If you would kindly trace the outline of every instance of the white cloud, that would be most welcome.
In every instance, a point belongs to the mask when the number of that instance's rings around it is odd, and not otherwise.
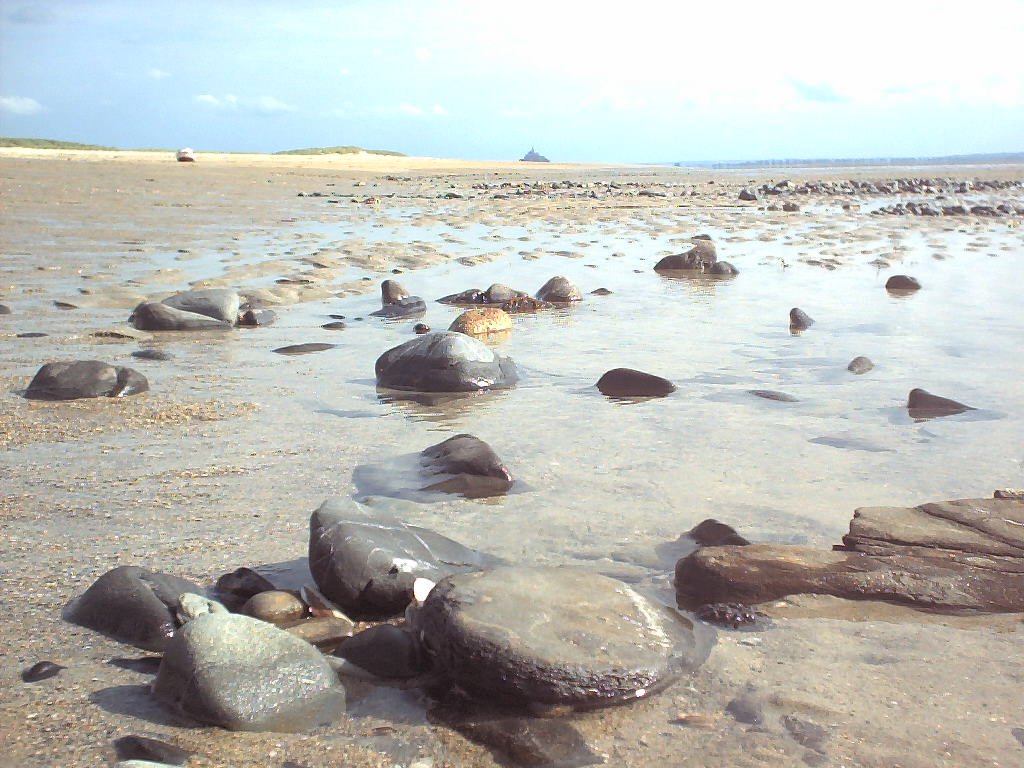
[[[414,105],[406,103],[398,104],[397,110],[401,113],[412,116],[422,116],[425,114],[423,109]]]
[[[416,48],[414,54],[416,59],[420,61],[427,61],[432,58],[432,54],[429,49],[422,47]]]
[[[434,115],[439,116],[446,116],[450,113],[440,104],[435,103],[432,108],[431,111]]]
[[[201,94],[194,97],[195,102],[217,109],[238,110],[268,114],[295,111],[295,107],[272,96],[265,95],[253,98],[241,98],[233,94],[228,94],[221,96],[217,96],[210,94]]]
[[[154,79],[163,79],[171,77],[171,73],[165,71],[157,68],[152,68],[147,71],[148,76]]]
[[[343,77],[347,77],[352,74],[352,70],[350,68],[344,67],[338,70],[338,74]]]
[[[287,112],[295,111],[294,107],[271,96],[261,96],[256,99],[254,103],[254,108],[258,111],[266,113]]]
[[[28,115],[35,114],[43,110],[42,105],[34,99],[29,97],[15,96],[4,96],[0,98],[0,111],[6,112],[19,115]]]

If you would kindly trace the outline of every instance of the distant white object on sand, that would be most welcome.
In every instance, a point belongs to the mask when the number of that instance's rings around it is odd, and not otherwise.
[[[177,151],[176,158],[178,162],[194,162],[195,160],[194,150],[188,146]]]

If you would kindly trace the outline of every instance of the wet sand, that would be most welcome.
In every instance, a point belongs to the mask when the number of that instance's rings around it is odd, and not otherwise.
[[[987,495],[996,487],[1021,485],[1024,408],[1019,350],[1024,331],[1014,285],[1024,271],[1021,218],[871,216],[871,208],[928,196],[803,196],[799,213],[765,210],[775,200],[739,203],[738,190],[771,181],[929,177],[1020,180],[1022,167],[810,169],[719,172],[651,168],[468,163],[375,157],[202,156],[192,165],[155,153],[34,152],[0,151],[0,301],[14,310],[0,318],[0,525],[3,537],[0,674],[0,766],[96,766],[111,758],[110,739],[131,733],[154,735],[198,752],[189,766],[285,766],[494,765],[488,751],[424,719],[424,701],[414,693],[364,692],[353,697],[353,717],[315,734],[239,734],[191,726],[164,713],[147,695],[148,676],[109,663],[142,653],[61,621],[60,609],[109,567],[133,563],[207,582],[239,566],[291,560],[305,553],[309,514],[326,496],[354,494],[353,469],[382,464],[465,430],[488,441],[529,489],[496,502],[451,501],[419,505],[414,522],[517,562],[570,565],[650,581],[643,558],[707,516],[725,520],[751,539],[829,546],[840,538],[855,507]],[[760,634],[721,633],[709,660],[695,675],[646,702],[573,719],[590,746],[614,765],[1012,766],[1024,753],[1011,729],[1024,727],[1020,712],[1022,616],[938,617],[890,606],[796,597],[767,607],[777,626]],[[371,319],[381,279],[394,278],[428,301],[427,323],[445,329],[458,311],[432,302],[442,295],[499,281],[532,292],[553,274],[566,274],[584,290],[580,308],[519,318],[501,350],[521,364],[525,380],[513,391],[429,406],[379,398],[372,363],[381,352],[411,337],[413,323]],[[137,301],[205,286],[230,286],[277,309],[277,325],[218,334],[91,335],[99,329],[131,333],[125,321]],[[39,403],[18,396],[43,362],[76,357],[133,366],[150,378],[151,392],[122,400]],[[733,281],[659,278],[652,264],[703,231],[741,272]],[[623,406],[607,402],[591,387],[603,371],[623,364],[673,379],[681,391],[666,400]],[[976,405],[981,412],[914,425],[900,404],[914,385]],[[829,731],[821,751],[800,744],[782,724],[786,715],[816,722]],[[762,727],[739,724],[723,709],[743,693],[766,709]],[[925,286],[917,297],[890,298],[882,287],[888,274],[916,274]],[[56,678],[28,686],[18,672],[41,658],[69,667]],[[269,350],[301,342],[336,342],[337,349],[288,359]],[[806,334],[791,337],[785,323],[790,306],[800,306],[818,321]],[[857,353],[871,356],[878,370],[855,378],[844,367]],[[1019,189],[971,195],[980,203],[1024,202]],[[128,355],[143,345],[173,352],[168,362],[136,360]],[[786,390],[796,404],[749,397],[750,389]],[[323,330],[329,314],[345,314],[346,330]],[[667,571],[649,585],[671,600]]]

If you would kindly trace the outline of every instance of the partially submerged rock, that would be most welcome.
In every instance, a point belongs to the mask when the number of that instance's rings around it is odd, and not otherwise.
[[[924,610],[951,611],[1024,612],[1024,502],[1007,499],[971,499],[924,504],[914,508],[868,507],[857,509],[841,548],[831,551],[772,544],[705,547],[681,559],[676,566],[675,584],[680,605],[721,602],[760,603],[799,593],[826,594],[851,599],[873,599],[907,604]]]
[[[617,368],[606,372],[600,378],[596,384],[599,391],[607,397],[618,398],[663,397],[677,390],[669,380],[658,376],[633,369],[623,368]]]
[[[233,325],[237,322],[239,314],[240,298],[237,292],[229,289],[202,289],[183,292],[164,299],[161,303],[174,309],[206,316]]]
[[[916,420],[923,420],[957,414],[976,409],[951,399],[934,395],[920,388],[915,388],[909,393],[907,405],[909,415]]]
[[[127,367],[113,366],[101,361],[87,360],[88,361],[53,362],[43,365],[37,372],[25,392],[25,398],[41,400],[66,400],[101,397],[121,397],[148,391],[149,387],[148,380],[136,370]]]
[[[458,332],[473,336],[481,336],[491,334],[498,334],[511,331],[512,327],[512,321],[508,314],[498,308],[479,308],[465,311],[455,319],[449,327],[449,331]]]
[[[663,689],[683,673],[694,669],[705,660],[711,645],[695,633],[693,624],[677,613],[646,598],[618,580],[564,568],[509,567],[451,576],[438,583],[411,619],[431,663],[442,676],[482,701],[500,700],[512,704],[593,708],[631,702]]]
[[[178,625],[176,614],[180,596],[185,593],[201,593],[201,588],[185,579],[135,566],[119,566],[102,575],[78,598],[70,603],[64,613],[64,619],[94,630],[120,641],[149,650],[162,651]]]
[[[222,321],[197,312],[185,311],[163,303],[151,302],[144,302],[135,307],[129,321],[136,329],[150,331],[187,331],[210,330],[225,330],[233,327],[233,322]]]
[[[512,477],[500,458],[487,443],[472,435],[459,434],[423,450],[421,454],[421,462],[425,470],[432,475],[432,482],[421,490],[433,490],[460,494],[468,498],[478,498],[506,494],[512,485]]]
[[[500,356],[479,341],[461,333],[446,331],[422,335],[383,353],[376,362],[375,369],[378,386],[394,389],[430,392],[461,392],[510,387],[518,380],[515,364],[510,358]]]
[[[205,614],[186,624],[168,644],[153,686],[153,696],[176,711],[200,722],[235,730],[255,731],[260,730],[285,731],[303,730],[332,721],[345,708],[345,695],[328,661],[315,647],[285,631],[253,618],[236,614]]]
[[[921,289],[921,284],[917,279],[911,276],[905,275],[891,275],[884,286],[887,290],[895,292],[911,292]]]
[[[525,292],[513,289],[503,284],[493,284],[485,290],[469,289],[440,298],[438,302],[447,304],[458,305],[502,304],[515,298],[527,296]]]
[[[563,276],[556,276],[549,279],[536,293],[536,298],[542,301],[558,304],[566,304],[582,300],[582,295],[578,287],[567,278]]]
[[[707,238],[700,237],[692,240],[692,247],[687,252],[666,256],[655,265],[654,270],[659,271],[690,270],[703,270],[708,269],[717,262],[717,251],[714,242]]]
[[[422,298],[415,296],[406,296],[394,302],[383,305],[381,309],[370,313],[371,316],[395,319],[414,317],[420,316],[426,312],[426,305]]]
[[[847,370],[856,375],[861,375],[868,372],[874,368],[873,362],[868,358],[864,356],[858,356],[851,360],[847,367]]]
[[[310,522],[309,567],[320,591],[346,611],[359,615],[387,617],[401,613],[412,600],[414,580],[420,577],[436,581],[448,575],[496,565],[500,560],[473,550],[430,530],[406,524],[390,513],[369,508],[346,499],[328,499],[312,514]]]
[[[791,333],[796,333],[805,330],[814,324],[814,320],[801,309],[795,307],[790,310],[789,316],[790,320],[790,329]]]

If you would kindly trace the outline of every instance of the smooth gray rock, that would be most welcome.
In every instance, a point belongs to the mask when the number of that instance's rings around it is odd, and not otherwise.
[[[0,315],[8,315],[13,313],[10,307],[4,304],[0,304]]]
[[[690,250],[686,252],[667,256],[660,260],[653,268],[657,271],[690,270],[702,270],[712,267],[717,261],[717,250],[713,241],[706,237],[696,237],[691,240],[693,244]]]
[[[421,490],[429,491],[433,490],[460,494],[468,498],[479,498],[502,495],[508,492],[513,482],[512,477],[500,458],[487,443],[472,435],[459,434],[421,451],[421,465],[431,477],[431,483]]]
[[[233,325],[238,320],[240,303],[239,295],[235,291],[228,289],[202,289],[183,292],[164,299],[162,303],[176,309],[206,316]]]
[[[554,303],[570,303],[582,300],[582,295],[578,287],[567,278],[563,276],[556,276],[549,279],[536,293],[536,298],[542,301]]]
[[[119,759],[131,761],[155,761],[156,764],[185,765],[192,753],[171,744],[152,738],[134,735],[129,735],[114,740],[113,745]]]
[[[144,376],[133,369],[125,367],[115,367],[101,361],[50,362],[41,367],[30,383],[25,393],[25,398],[43,400],[66,400],[99,397],[119,397],[141,393],[149,389],[148,381]]]
[[[384,304],[381,309],[370,313],[371,316],[393,319],[412,317],[418,317],[425,313],[426,307],[424,300],[416,296],[405,296],[393,302]]]
[[[847,370],[857,375],[861,375],[868,372],[874,368],[873,362],[868,358],[864,356],[857,356],[847,365]]]
[[[889,277],[884,287],[889,291],[908,292],[915,291],[921,289],[921,284],[916,278],[906,275],[894,275]]]
[[[259,327],[268,326],[274,323],[277,319],[277,315],[273,310],[267,309],[248,308],[239,315],[237,325],[245,327]]]
[[[278,354],[294,356],[307,354],[324,351],[333,348],[338,345],[327,343],[304,343],[302,344],[291,345],[274,349],[273,352]]]
[[[181,594],[203,592],[199,586],[185,579],[135,566],[119,566],[102,575],[78,598],[70,603],[64,613],[64,618],[70,622],[84,626],[123,642],[149,650],[162,651],[178,626],[176,612]]]
[[[233,323],[223,321],[198,313],[181,310],[163,303],[145,302],[137,306],[129,318],[129,322],[137,329],[151,331],[178,331],[221,330],[233,328]]]
[[[511,358],[501,357],[483,343],[459,332],[442,331],[422,335],[387,351],[376,360],[375,368],[378,386],[394,389],[433,392],[461,392],[510,387],[519,379],[515,365]]]
[[[419,644],[411,632],[388,623],[383,623],[362,631],[341,643],[334,655],[346,659],[372,675],[383,678],[400,679],[412,678],[426,671],[421,655]]]
[[[925,390],[916,388],[909,393],[907,405],[909,415],[916,420],[923,420],[957,414],[976,409],[972,407],[951,399],[931,394]]]
[[[726,277],[738,275],[739,273],[738,269],[733,265],[726,261],[716,261],[706,270],[709,274],[722,277]]]
[[[328,499],[312,514],[310,522],[309,567],[317,586],[324,595],[344,610],[362,616],[393,616],[403,611],[413,598],[412,587],[416,578],[421,577],[436,581],[451,574],[492,566],[500,562],[497,558],[475,551],[430,530],[406,524],[393,514],[361,505],[347,499]]]
[[[401,284],[394,280],[388,279],[383,281],[381,285],[382,303],[384,305],[394,304],[411,295]]]
[[[291,731],[304,730],[333,721],[345,709],[345,694],[326,658],[314,647],[303,640],[260,620],[236,614],[211,613],[200,616],[186,624],[169,642],[152,688],[154,696],[172,709],[198,721],[234,730],[255,731]]]
[[[600,378],[596,384],[599,391],[607,397],[618,398],[663,397],[675,391],[676,387],[667,379],[640,371],[626,368],[617,368],[606,372]]]
[[[805,330],[814,324],[814,320],[801,309],[795,307],[790,310],[789,316],[790,320],[790,331],[794,333]]]

